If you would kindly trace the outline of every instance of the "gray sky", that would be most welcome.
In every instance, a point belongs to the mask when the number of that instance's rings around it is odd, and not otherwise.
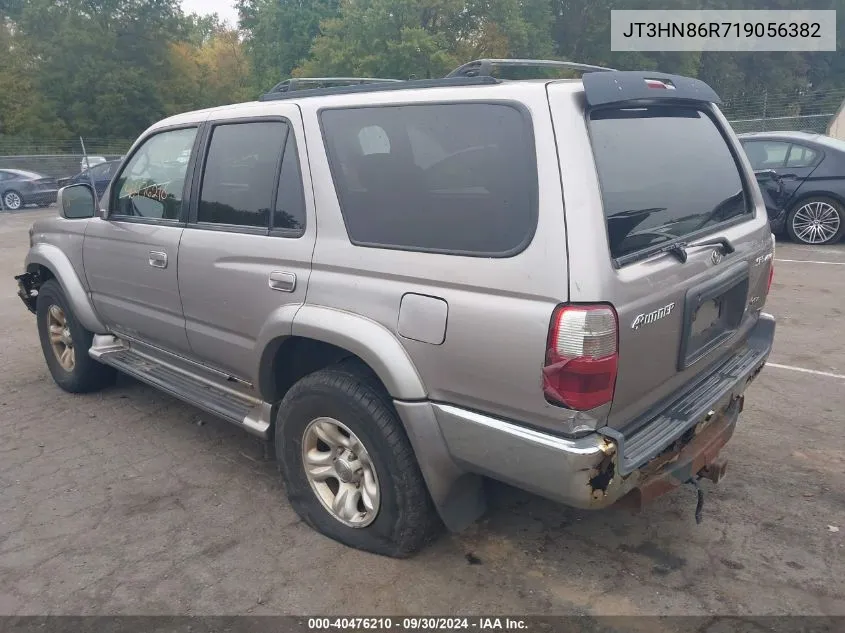
[[[181,2],[183,9],[186,13],[210,14],[215,12],[224,20],[228,22],[233,27],[237,25],[237,12],[234,7],[234,0],[182,0]]]

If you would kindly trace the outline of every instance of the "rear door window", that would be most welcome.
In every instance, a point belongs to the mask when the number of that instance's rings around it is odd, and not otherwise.
[[[366,107],[323,110],[321,120],[335,186],[349,237],[355,245],[468,255],[509,256],[521,250],[530,241],[536,227],[537,179],[532,131],[529,116],[515,106],[497,103],[461,103]]]
[[[793,144],[790,149],[786,165],[787,167],[802,168],[811,167],[816,163],[818,156],[818,152],[810,148],[802,145]]]
[[[213,130],[203,174],[197,221],[203,223],[245,227],[269,228],[271,212],[274,206],[274,191],[280,159],[289,127],[284,122],[270,121],[257,122],[222,124],[215,126]]]
[[[282,162],[281,171],[273,217],[272,229],[286,231],[290,236],[301,235],[304,230],[306,221],[306,213],[301,171],[298,158],[294,131],[290,130],[287,136]]]
[[[783,168],[789,151],[789,143],[777,141],[747,141],[743,146],[754,170],[774,169]]]
[[[642,108],[597,110],[591,114],[591,137],[600,184],[612,257],[620,258],[749,214],[750,209],[736,160],[715,122],[704,112],[693,108],[655,106]]]

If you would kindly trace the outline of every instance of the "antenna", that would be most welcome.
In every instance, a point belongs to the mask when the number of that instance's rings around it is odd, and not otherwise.
[[[95,184],[88,157],[83,138],[80,136],[79,138],[82,149],[83,154],[83,158],[85,163],[89,181],[94,195],[95,209],[99,207],[99,202]]]

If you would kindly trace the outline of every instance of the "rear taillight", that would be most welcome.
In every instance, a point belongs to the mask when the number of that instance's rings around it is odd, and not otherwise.
[[[774,271],[775,255],[776,245],[775,236],[773,235],[771,236],[772,246],[772,257],[771,257],[767,283],[767,295],[769,294],[771,287],[773,279]]]
[[[611,402],[616,381],[618,361],[618,322],[615,310],[609,305],[558,306],[552,317],[543,372],[543,385],[545,396],[550,402],[578,410],[587,410]]]

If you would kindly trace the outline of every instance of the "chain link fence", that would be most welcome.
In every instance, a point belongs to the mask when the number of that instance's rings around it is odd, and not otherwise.
[[[845,90],[833,91],[810,91],[788,94],[770,94],[765,91],[757,95],[748,96],[744,95],[724,100],[721,108],[737,133],[773,131],[804,131],[825,134],[831,122],[845,99]]]
[[[80,139],[25,139],[0,135],[0,169],[14,169],[30,171],[59,179],[74,176],[84,169],[84,156]],[[99,157],[106,160],[113,160],[122,157],[130,146],[132,141],[116,139],[89,138],[84,140],[86,152],[92,163]]]

